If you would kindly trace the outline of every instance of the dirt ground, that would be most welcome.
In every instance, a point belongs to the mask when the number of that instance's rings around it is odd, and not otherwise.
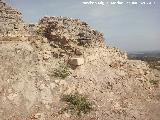
[[[19,42],[21,41],[14,42],[6,41],[0,43],[0,115],[0,120],[71,120],[140,120],[159,120],[160,116],[159,109],[160,111],[160,102],[159,83],[151,84],[151,80],[160,81],[160,72],[158,71],[149,69],[147,65],[140,61],[129,60],[123,56],[118,56],[118,53],[112,48],[85,48],[85,52],[83,56],[85,63],[75,69],[71,69],[72,74],[65,79],[56,78],[52,75],[55,68],[59,66],[59,64],[66,64],[63,59],[54,58],[53,56],[46,60],[43,59],[44,55],[37,50],[28,42]],[[69,94],[77,91],[80,93],[88,96],[89,100],[95,102],[95,108],[92,112],[81,117],[76,117],[68,113],[60,114],[57,113],[64,107],[65,103],[61,101],[61,96],[64,94]]]

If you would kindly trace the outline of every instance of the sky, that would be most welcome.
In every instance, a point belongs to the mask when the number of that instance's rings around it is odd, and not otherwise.
[[[135,2],[138,2],[138,5],[129,4],[115,5],[111,5],[111,2],[117,2],[117,0],[6,0],[10,5],[19,10],[23,13],[23,19],[28,23],[34,23],[38,22],[41,17],[46,16],[65,16],[73,18],[78,18],[82,20],[87,22],[92,28],[96,29],[104,34],[107,45],[114,46],[119,48],[124,51],[130,52],[137,51],[153,51],[160,50],[160,1],[156,0],[133,0]],[[89,5],[83,4],[83,2],[89,2],[87,1],[98,2],[102,1],[106,5],[95,5],[97,4]],[[118,0],[125,3],[131,0]],[[146,2],[143,5],[139,4],[141,2]],[[153,4],[148,5],[149,1]]]

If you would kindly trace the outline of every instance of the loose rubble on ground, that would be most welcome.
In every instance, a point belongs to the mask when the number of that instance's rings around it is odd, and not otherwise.
[[[108,46],[103,37],[103,34],[90,27],[87,23],[79,20],[66,17],[43,17],[40,21],[35,24],[26,24],[22,18],[22,14],[5,3],[0,0],[0,72],[0,120],[160,120],[160,97],[159,88],[160,72],[150,69],[147,63],[137,60],[128,60],[127,53],[123,52],[116,48]],[[94,109],[88,113],[77,117],[77,116],[66,111],[60,115],[59,112],[67,104],[60,99],[64,95],[72,94],[77,92],[83,95],[87,96],[88,100],[94,103]]]

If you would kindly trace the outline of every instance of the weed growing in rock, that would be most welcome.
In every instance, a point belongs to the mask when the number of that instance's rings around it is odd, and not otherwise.
[[[158,80],[151,80],[149,81],[152,85],[157,86],[158,86],[159,82]]]
[[[72,73],[70,72],[68,67],[65,65],[61,65],[56,69],[54,71],[54,76],[57,77],[64,79]]]
[[[44,36],[44,34],[43,30],[39,28],[39,29],[36,30],[36,34],[42,36]]]
[[[62,100],[63,101],[67,103],[67,107],[65,107],[65,108],[61,110],[61,113],[65,111],[72,113],[70,114],[75,114],[77,116],[81,116],[82,114],[86,114],[90,112],[92,109],[93,111],[93,105],[87,98],[87,97],[82,95],[78,93],[73,93],[75,94],[63,95]]]

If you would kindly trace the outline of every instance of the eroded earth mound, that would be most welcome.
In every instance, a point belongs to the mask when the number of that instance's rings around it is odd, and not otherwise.
[[[0,42],[0,120],[119,120],[159,120],[160,116],[159,109],[160,111],[160,98],[159,87],[160,73],[149,68],[146,63],[138,60],[128,60],[126,53],[119,50],[119,49],[106,46],[105,41],[101,33],[91,28],[88,24],[77,19],[73,19],[65,17],[45,17],[40,20],[38,24],[32,25],[22,25],[22,19],[19,18],[20,13],[10,7],[0,0],[1,11],[0,16],[0,27],[1,29],[0,33],[1,37]],[[77,116],[65,110],[62,114],[59,113],[67,104],[61,99],[63,95],[67,95],[77,92],[80,94],[86,95],[89,100],[94,103],[94,109],[88,113],[77,117]],[[58,69],[63,66],[68,67],[62,71]],[[22,34],[21,28],[26,28]],[[18,16],[12,18],[13,15]],[[14,32],[14,36],[10,34]]]

